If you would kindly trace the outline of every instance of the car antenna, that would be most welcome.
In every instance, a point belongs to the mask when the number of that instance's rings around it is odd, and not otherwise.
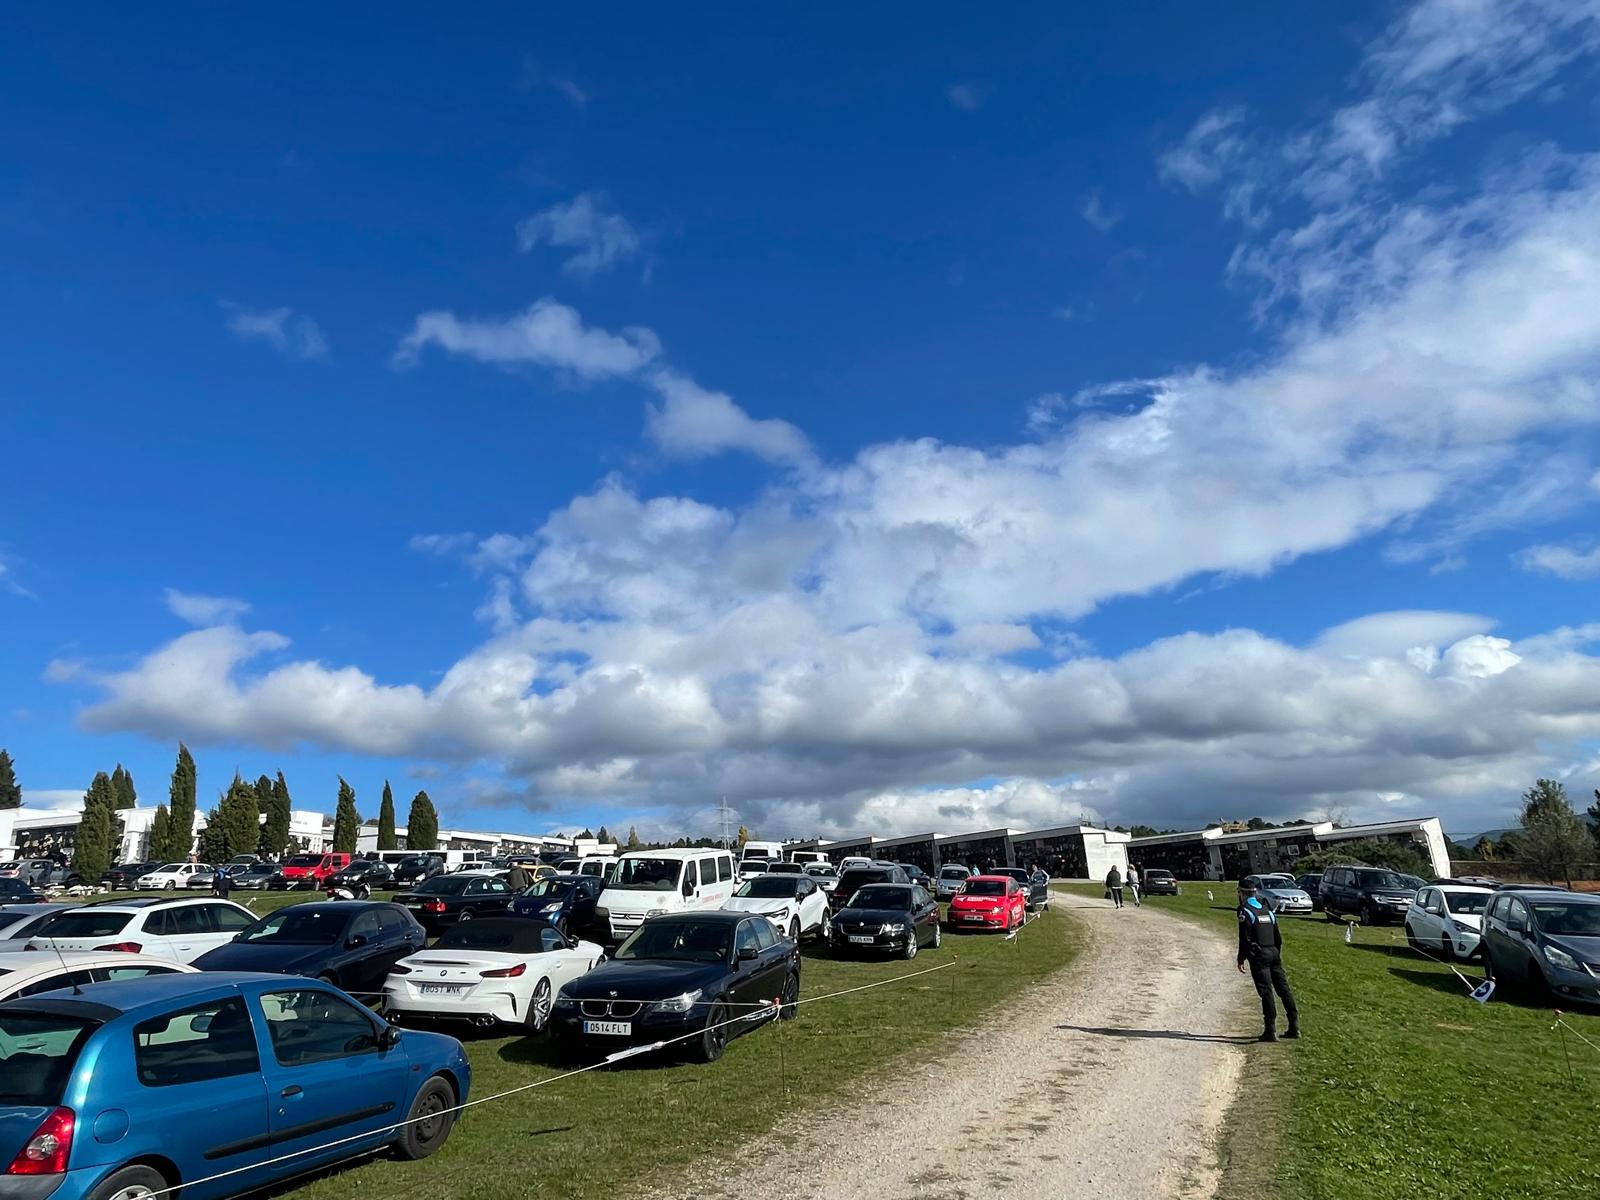
[[[64,956],[53,936],[46,933],[45,936],[49,942],[51,948],[57,957],[72,986],[72,995],[81,996],[81,987],[66,964]]]

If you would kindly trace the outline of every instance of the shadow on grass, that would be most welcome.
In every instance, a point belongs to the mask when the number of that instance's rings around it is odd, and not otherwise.
[[[1403,981],[1468,1000],[1468,988],[1453,973],[1428,971],[1412,968],[1395,968],[1388,969],[1390,974]],[[1481,981],[1474,980],[1474,984]]]
[[[1089,1027],[1073,1025],[1056,1025],[1056,1029],[1099,1036],[1135,1039],[1154,1039],[1231,1044],[1253,1044],[1257,1039],[1253,1036],[1208,1034],[1166,1029],[1149,1029],[1114,1027]]]

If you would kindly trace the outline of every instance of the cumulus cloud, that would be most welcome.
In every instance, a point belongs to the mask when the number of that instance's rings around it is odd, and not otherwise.
[[[966,80],[949,85],[944,92],[951,106],[959,111],[970,113],[977,112],[986,105],[994,89],[986,82],[974,80]]]
[[[478,541],[474,533],[462,531],[449,533],[419,534],[412,536],[408,542],[409,548],[417,552],[444,557],[462,553]]]
[[[652,331],[642,328],[626,328],[619,335],[585,325],[577,310],[545,297],[521,312],[508,317],[462,318],[444,310],[419,314],[410,333],[401,342],[394,358],[398,366],[410,366],[429,346],[498,366],[532,365],[569,372],[585,380],[599,380],[634,374],[660,354],[660,343]]]
[[[251,605],[241,599],[186,593],[170,587],[164,590],[164,602],[172,613],[188,624],[204,627],[234,623],[251,611]]]
[[[543,244],[575,252],[563,262],[562,272],[583,280],[637,256],[642,246],[641,236],[627,219],[610,208],[606,197],[601,193],[586,192],[565,203],[558,203],[519,222],[516,229],[519,250],[526,253]]]
[[[1517,555],[1516,560],[1525,571],[1547,574],[1568,580],[1585,580],[1600,577],[1600,546],[1584,549],[1558,544],[1541,544],[1529,547]]]
[[[698,457],[734,450],[745,451],[773,462],[797,464],[811,462],[812,452],[808,441],[796,427],[780,419],[753,419],[724,393],[707,390],[685,376],[670,370],[657,370],[649,379],[661,398],[661,404],[649,406],[646,429],[650,437],[668,454],[683,457]]]
[[[323,332],[313,319],[286,306],[264,310],[253,310],[225,303],[224,307],[228,314],[226,326],[241,341],[260,341],[289,358],[301,360],[319,360],[327,357],[329,347]]]

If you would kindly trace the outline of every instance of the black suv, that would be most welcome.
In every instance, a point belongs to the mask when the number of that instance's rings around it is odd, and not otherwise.
[[[394,866],[392,876],[393,886],[397,888],[413,887],[427,880],[444,874],[446,869],[443,857],[435,854],[418,854],[401,860]]]
[[[902,868],[895,864],[852,868],[842,873],[834,891],[829,896],[829,905],[834,913],[847,904],[855,891],[865,885],[882,883],[909,884],[910,880]]]
[[[1570,892],[1558,887],[1514,886],[1500,888],[1491,899],[1482,918],[1481,943],[1486,973],[1497,981],[1497,987],[1506,993],[1522,989],[1541,1001],[1551,995],[1592,1004],[1600,1003],[1600,895]]]
[[[1388,869],[1362,866],[1336,866],[1325,869],[1320,884],[1320,896],[1327,921],[1338,922],[1341,914],[1358,916],[1363,925],[1403,920],[1415,896],[1416,889],[1407,886],[1399,873]]]

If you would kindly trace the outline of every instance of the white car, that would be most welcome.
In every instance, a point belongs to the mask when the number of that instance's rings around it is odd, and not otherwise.
[[[1470,959],[1479,955],[1482,916],[1494,892],[1491,888],[1458,884],[1439,884],[1422,887],[1405,914],[1406,939],[1412,948],[1450,958]]]
[[[778,873],[758,875],[747,880],[723,906],[726,910],[756,913],[767,917],[781,935],[797,942],[807,935],[827,940],[832,934],[831,913],[827,895],[810,876]]]
[[[805,865],[804,870],[805,875],[810,878],[826,893],[831,893],[836,889],[839,879],[839,872],[830,864],[809,863]]]
[[[136,888],[140,890],[174,890],[188,885],[190,878],[198,874],[208,877],[215,876],[215,868],[207,864],[199,863],[168,863],[140,877],[136,882]]]
[[[863,856],[850,856],[841,860],[838,866],[838,870],[841,875],[846,871],[851,869],[872,867],[873,863],[871,858]]]
[[[524,918],[486,917],[449,927],[432,947],[399,959],[383,985],[387,1014],[393,1019],[455,1019],[481,1025],[514,1024],[531,1033],[542,1033],[548,1022],[554,998],[563,985],[584,974],[604,960],[603,948],[590,942],[570,939],[549,924]]]
[[[234,936],[257,920],[257,916],[244,907],[225,900],[197,897],[168,899],[150,898],[78,905],[56,915],[26,943],[30,951],[109,951],[146,955],[187,964],[208,951],[231,942]]]
[[[199,973],[195,967],[152,956],[112,952],[77,952],[58,955],[19,951],[0,954],[0,1001],[93,983],[173,973]]]
[[[57,913],[76,905],[58,902],[8,905],[0,909],[0,954],[25,950],[27,940]]]

